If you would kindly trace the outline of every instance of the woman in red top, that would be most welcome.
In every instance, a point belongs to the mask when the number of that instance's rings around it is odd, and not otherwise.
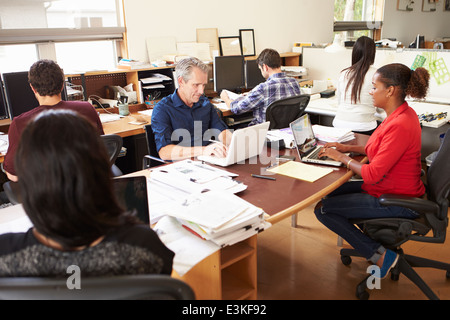
[[[410,209],[394,206],[381,206],[378,201],[379,196],[386,193],[421,197],[426,190],[420,178],[421,172],[421,129],[417,114],[407,104],[404,97],[425,98],[429,83],[429,72],[423,68],[417,68],[414,72],[402,64],[389,64],[378,69],[373,78],[373,87],[370,93],[373,98],[374,106],[385,110],[387,117],[371,136],[365,146],[345,145],[337,143],[327,143],[319,156],[326,156],[342,162],[351,170],[362,177],[363,181],[354,181],[346,183],[316,205],[315,213],[319,221],[343,238],[361,254],[381,268],[381,277],[384,278],[397,261],[398,255],[365,235],[356,227],[348,219],[358,219],[392,217],[415,218],[419,215]],[[362,164],[345,155],[348,152],[366,154],[369,160],[369,164]]]

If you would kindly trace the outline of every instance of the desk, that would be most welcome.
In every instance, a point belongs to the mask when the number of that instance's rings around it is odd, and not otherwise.
[[[236,164],[224,169],[239,174],[237,179],[247,185],[248,189],[238,194],[244,199],[257,206],[261,207],[269,216],[266,220],[273,224],[293,215],[320,199],[344,183],[353,175],[352,171],[343,167],[312,183],[276,174],[276,181],[252,178],[250,173],[260,173],[274,160],[279,151],[265,148],[261,156],[248,159],[245,164]],[[172,274],[190,284],[199,299],[257,299],[257,262],[256,257],[257,235],[229,247],[225,247],[206,258],[181,277],[176,274]],[[354,144],[363,144],[367,142],[368,136],[356,134],[357,139],[347,143]],[[295,150],[287,149],[279,153],[297,155]],[[149,175],[149,170],[143,170],[133,174]],[[357,160],[364,161],[364,156],[357,156]]]
[[[320,124],[330,126],[332,126],[332,120],[336,114],[338,105],[336,96],[331,98],[323,98],[312,100],[310,102],[305,110],[308,113],[318,115]],[[446,132],[450,127],[448,123],[438,128],[422,127],[422,139],[421,158],[424,163],[425,158],[433,152],[438,150],[440,145],[439,135]],[[415,111],[418,115],[423,113],[430,112],[436,113],[437,112],[447,112],[449,120],[450,118],[450,105],[413,101],[408,101],[408,103]],[[379,121],[385,120],[380,117]]]
[[[108,122],[103,123],[104,134],[116,134],[122,137],[128,137],[140,134],[145,133],[144,127],[146,124],[150,124],[151,120],[151,116],[144,115],[134,112],[135,113],[130,113],[130,115],[122,118],[119,120]],[[128,123],[135,120],[134,115],[138,115],[145,119],[148,123],[139,125]]]

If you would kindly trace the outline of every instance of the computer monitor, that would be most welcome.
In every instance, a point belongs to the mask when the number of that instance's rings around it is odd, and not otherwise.
[[[246,60],[245,65],[245,70],[246,88],[248,89],[252,89],[258,85],[266,80],[262,75],[257,63],[256,60]]]
[[[238,91],[245,87],[244,64],[244,56],[216,56],[214,59],[214,90],[219,94],[224,89],[237,92]]]
[[[11,119],[38,106],[39,104],[32,90],[29,85],[28,80],[28,72],[24,71],[22,72],[17,72],[5,73],[2,75],[5,89],[5,93]]]
[[[25,71],[18,72],[4,73],[2,74],[5,92],[5,96],[9,111],[9,114],[11,119],[40,105],[39,104],[29,84],[28,79],[28,73],[29,72]],[[67,101],[67,92],[64,84],[62,94],[62,99]]]
[[[2,82],[0,78],[0,120],[3,119],[9,118],[7,106],[5,98],[3,83]]]

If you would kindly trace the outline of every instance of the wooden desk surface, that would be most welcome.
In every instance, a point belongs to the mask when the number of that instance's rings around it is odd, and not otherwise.
[[[295,155],[298,161],[298,156],[295,149],[287,149],[279,151],[271,149],[267,149],[267,153],[262,155],[257,163],[253,158],[253,164],[247,164],[248,162],[252,163],[252,158],[245,164],[235,164],[225,169],[238,174],[237,180],[241,181],[249,187],[238,195],[244,199],[257,206],[262,208],[270,216],[267,221],[275,223],[291,216],[299,211],[316,202],[329,193],[350,179],[354,172],[344,167],[340,167],[329,174],[312,183],[277,174],[272,176],[276,178],[276,181],[256,178],[251,177],[251,174],[264,174],[271,161],[275,163],[275,157],[279,154]],[[356,134],[356,139],[347,143],[351,144],[365,144],[370,136]],[[364,156],[358,156],[354,158],[359,161],[366,161]]]
[[[309,182],[277,174],[272,176],[276,178],[275,181],[250,177],[253,174],[263,174],[269,165],[274,162],[277,155],[280,154],[295,155],[298,161],[298,156],[295,149],[275,150],[268,148],[264,148],[262,155],[247,160],[245,164],[235,164],[225,168],[218,167],[240,175],[236,179],[249,187],[245,190],[237,194],[247,201],[261,208],[270,216],[267,221],[275,223],[287,218],[313,203],[318,201],[323,197],[350,179],[354,172],[344,167],[340,167],[336,170],[314,182]],[[356,139],[346,143],[356,145],[365,144],[370,136],[355,133]],[[128,175],[141,175],[150,176],[150,170],[142,170]],[[355,159],[362,162],[366,161],[365,156],[356,156]]]
[[[144,104],[138,104],[136,105],[129,105],[130,114],[128,116],[124,117],[119,120],[108,122],[102,123],[105,134],[116,134],[124,138],[125,137],[131,136],[143,133],[145,132],[144,126],[151,123],[151,116],[143,115],[137,111],[147,110]],[[130,124],[129,122],[137,121],[136,120],[137,117],[144,119],[148,123],[142,124]],[[113,109],[109,108],[108,110],[113,113],[118,113],[117,109]]]
[[[115,121],[107,122],[103,123],[103,127],[105,134],[116,134],[122,137],[126,137],[135,135],[140,134],[145,132],[144,127],[146,124],[150,124],[152,117],[136,113],[131,113],[130,115]],[[131,124],[128,123],[136,120],[135,116],[138,115],[148,122],[144,124]]]

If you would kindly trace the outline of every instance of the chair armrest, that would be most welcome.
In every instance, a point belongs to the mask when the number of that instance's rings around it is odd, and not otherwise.
[[[169,163],[169,161],[166,161],[159,158],[148,155],[144,155],[143,160],[143,169],[146,169],[151,167],[151,163],[152,159],[154,161],[161,162],[161,164]]]
[[[411,209],[419,213],[439,213],[439,206],[434,202],[425,199],[419,198],[400,195],[390,194],[384,194],[379,197],[379,201],[381,205],[386,206],[399,206]]]

